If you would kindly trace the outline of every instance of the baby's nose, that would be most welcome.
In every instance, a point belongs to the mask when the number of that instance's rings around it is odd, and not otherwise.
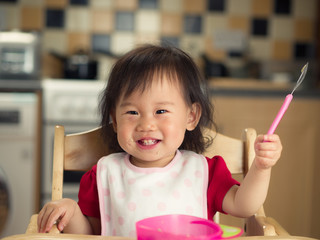
[[[155,122],[151,117],[145,117],[140,120],[138,125],[137,128],[138,131],[153,131],[155,128],[156,127]]]

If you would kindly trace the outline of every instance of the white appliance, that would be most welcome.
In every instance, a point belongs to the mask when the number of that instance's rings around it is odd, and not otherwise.
[[[74,133],[89,130],[98,126],[100,122],[98,111],[99,96],[105,86],[105,82],[99,81],[89,81],[83,80],[79,81],[73,80],[66,80],[46,79],[42,81],[43,97],[43,124],[44,128],[43,145],[42,173],[41,201],[43,205],[51,200],[52,172],[53,149],[54,129],[56,125],[64,125],[66,133]],[[63,196],[77,200],[78,198],[79,182],[83,173],[64,171],[64,183]]]
[[[0,234],[0,238],[11,235],[24,233],[28,225],[31,215],[35,213],[36,186],[35,179],[36,162],[35,159],[36,141],[37,115],[38,99],[36,93],[7,93],[0,93],[0,167],[4,172],[6,176],[9,195],[9,213],[8,220],[3,230]]]
[[[7,79],[38,79],[40,74],[40,43],[41,39],[39,34],[35,32],[31,32],[7,31],[0,31],[0,78]]]

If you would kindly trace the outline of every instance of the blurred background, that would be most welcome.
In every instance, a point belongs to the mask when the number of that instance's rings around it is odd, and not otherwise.
[[[253,78],[294,80],[293,76],[299,72],[299,67],[307,60],[312,65],[317,56],[318,32],[318,0],[263,0],[173,0],[62,0],[0,0],[0,30],[10,30],[37,31],[41,38],[42,77],[63,77],[63,75],[52,61],[56,60],[53,53],[64,56],[69,56],[80,52],[89,54],[98,60],[108,62],[112,57],[123,54],[138,44],[149,42],[154,43],[172,44],[185,50],[198,62],[207,76],[226,76],[240,78],[249,77]],[[105,77],[106,64],[102,64],[103,68],[98,76],[99,80]],[[319,81],[315,79],[307,83],[312,86],[317,85]]]
[[[290,234],[320,238],[320,190],[319,185],[320,103],[319,49],[320,37],[319,29],[320,5],[318,0],[0,0],[0,186],[0,236],[22,233],[32,213],[37,212],[44,203],[50,200],[53,127],[58,124],[65,125],[68,133],[86,130],[100,125],[97,107],[99,94],[106,84],[111,67],[119,57],[139,44],[148,43],[177,46],[191,55],[208,81],[212,100],[216,108],[215,119],[221,132],[240,139],[243,128],[252,127],[259,133],[266,132],[286,96],[291,90],[299,76],[301,69],[307,61],[310,65],[305,80],[296,93],[293,101],[277,131],[281,137],[284,147],[282,159],[274,169],[268,197],[265,206],[266,214],[275,218]],[[80,175],[66,172],[66,196],[76,199]]]

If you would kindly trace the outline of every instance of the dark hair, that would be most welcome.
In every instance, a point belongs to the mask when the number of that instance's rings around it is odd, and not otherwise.
[[[170,81],[177,81],[181,86],[186,103],[190,105],[197,102],[201,107],[202,113],[197,127],[192,131],[186,131],[184,140],[179,149],[191,150],[201,154],[212,143],[212,139],[206,138],[203,135],[204,128],[211,128],[215,127],[213,120],[213,107],[208,96],[206,81],[201,75],[196,65],[190,56],[178,48],[167,46],[166,47],[151,45],[143,45],[127,53],[116,62],[111,71],[108,83],[103,93],[99,107],[102,118],[101,121],[103,136],[109,145],[110,149],[117,152],[122,150],[118,143],[116,134],[111,125],[111,118],[110,114],[114,112],[117,102],[122,95],[127,96],[138,89],[142,92],[151,85],[155,75],[161,76],[166,75]]]

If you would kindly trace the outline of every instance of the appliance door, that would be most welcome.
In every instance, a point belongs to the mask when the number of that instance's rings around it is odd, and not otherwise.
[[[36,183],[35,148],[36,150],[36,120],[38,101],[35,93],[0,93],[0,167],[4,172],[7,177],[7,183],[9,195],[9,213],[8,220],[3,230],[0,235],[1,238],[7,236],[17,234],[24,233],[28,225],[31,215],[35,213]]]
[[[13,142],[11,141],[0,141],[1,163],[1,168],[6,172],[10,203],[9,208],[9,216],[8,221],[1,236],[2,237],[11,235],[24,233],[26,231],[30,218],[34,214],[35,196],[35,168],[33,164],[34,159],[33,152],[34,145],[32,141],[28,140],[22,140]]]
[[[54,130],[56,124],[51,123],[44,126],[44,132],[43,158],[42,167],[42,206],[46,203],[51,201],[52,185],[52,178],[53,156]],[[80,172],[64,171],[63,197],[74,199],[76,201],[78,201],[78,197],[79,185],[81,178],[84,172]],[[71,123],[63,123],[58,123],[64,126],[66,134],[76,133],[89,130],[97,127],[99,125],[96,123]]]
[[[7,177],[3,170],[0,167],[0,235],[7,223],[9,210],[9,195],[7,183],[8,182]]]

